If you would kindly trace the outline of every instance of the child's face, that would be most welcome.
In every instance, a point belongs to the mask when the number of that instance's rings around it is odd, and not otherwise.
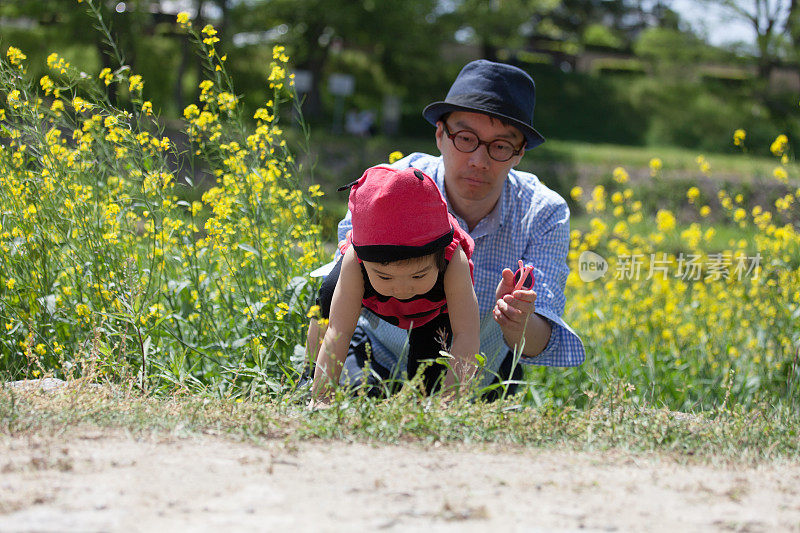
[[[366,271],[371,284],[376,291],[382,295],[394,297],[401,300],[409,299],[414,296],[426,293],[432,289],[438,277],[438,270],[433,256],[429,256],[418,261],[399,262],[386,264],[364,261],[362,263]]]

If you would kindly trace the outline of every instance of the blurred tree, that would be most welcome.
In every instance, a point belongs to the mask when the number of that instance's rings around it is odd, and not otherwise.
[[[800,63],[800,6],[798,6],[798,0],[790,0],[789,10],[789,14],[787,18],[788,47],[788,51],[787,55],[789,59],[795,63]]]
[[[116,70],[121,63],[130,67],[133,72],[144,75],[146,82],[145,95],[160,107],[168,104],[178,46],[174,29],[174,15],[165,15],[160,8],[161,2],[154,0],[129,0],[125,2],[97,2],[93,4],[100,12],[114,39],[116,47],[104,40],[100,32],[94,30],[95,20],[86,13],[87,5],[59,0],[28,0],[24,2],[0,2],[0,18],[3,22],[2,36],[16,41],[29,53],[33,72],[44,69],[43,58],[51,52],[57,52],[87,71],[106,67]],[[111,99],[116,97],[114,85],[109,87]]]
[[[537,28],[547,14],[560,5],[558,0],[455,0],[447,3],[443,19],[462,36],[461,40],[474,42],[479,46],[481,57],[497,61],[499,49],[504,47],[517,48],[523,47],[529,37],[538,32]]]
[[[730,17],[744,21],[749,24],[756,37],[757,56],[759,76],[767,81],[779,58],[782,40],[793,30],[798,30],[798,15],[797,0],[699,0],[701,3],[719,8]]]
[[[669,28],[652,27],[643,31],[634,44],[634,51],[637,56],[649,61],[657,68],[665,68],[670,71],[676,69],[690,69],[695,67],[698,63],[714,59],[720,55],[709,45],[692,33]]]
[[[554,10],[548,14],[554,25],[564,32],[565,37],[583,42],[583,38],[592,27],[600,26],[607,29],[608,33],[602,40],[608,41],[610,36],[614,36],[624,27],[623,20],[628,10],[625,0],[562,0]]]
[[[360,57],[369,61],[376,76],[391,84],[398,93],[412,92],[424,85],[431,73],[436,74],[440,44],[448,37],[442,32],[435,11],[437,0],[379,1],[375,0],[253,0],[238,3],[230,9],[239,31],[261,36],[266,40],[286,45],[295,67],[311,72],[312,86],[306,97],[304,112],[311,117],[321,112],[321,97],[320,88],[332,62],[345,50],[360,52]]]
[[[650,27],[659,27],[678,28],[680,17],[662,1],[624,0],[561,0],[555,8],[547,14],[547,19],[563,33],[561,37],[588,46],[602,46],[616,48],[629,48],[635,40],[640,32]]]

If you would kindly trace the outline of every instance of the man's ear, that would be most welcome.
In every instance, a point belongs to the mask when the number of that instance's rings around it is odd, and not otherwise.
[[[519,164],[524,155],[525,151],[524,147],[520,149],[520,153],[515,156],[512,157],[510,161],[512,162],[511,167],[512,168],[516,168]]]
[[[443,126],[444,124],[441,120],[436,122],[436,126],[435,137],[437,148],[441,151],[441,144],[444,137],[444,128]]]

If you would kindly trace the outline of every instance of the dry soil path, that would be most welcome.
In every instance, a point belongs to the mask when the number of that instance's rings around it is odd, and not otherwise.
[[[0,531],[422,531],[800,531],[800,464],[773,464],[756,467],[683,465],[670,458],[616,453],[583,453],[479,447],[376,446],[338,442],[268,443],[263,446],[228,441],[214,436],[182,437],[173,435],[138,438],[116,431],[88,429],[57,437],[0,437]]]

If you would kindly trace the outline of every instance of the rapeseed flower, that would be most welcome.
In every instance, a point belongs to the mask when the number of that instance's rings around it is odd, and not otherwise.
[[[664,210],[662,209],[657,212],[656,216],[656,220],[659,231],[665,232],[670,231],[676,227],[676,220],[673,214],[668,210]]]
[[[129,91],[132,93],[137,92],[141,92],[143,88],[142,76],[138,75],[132,75],[129,79]]]
[[[784,134],[780,134],[782,135],[778,135],[771,145],[770,148],[771,153],[775,156],[778,157],[785,155],[785,152],[788,147],[788,137]]]
[[[20,69],[24,68],[23,67],[22,62],[28,58],[20,49],[13,46],[9,46],[7,50],[6,55],[10,63]]]
[[[663,167],[663,161],[659,158],[652,158],[649,163],[650,172],[652,177],[654,177],[661,171]]]
[[[112,82],[114,77],[112,73],[110,68],[107,67],[102,69],[98,76],[99,79],[103,80],[104,85],[108,86]]]

